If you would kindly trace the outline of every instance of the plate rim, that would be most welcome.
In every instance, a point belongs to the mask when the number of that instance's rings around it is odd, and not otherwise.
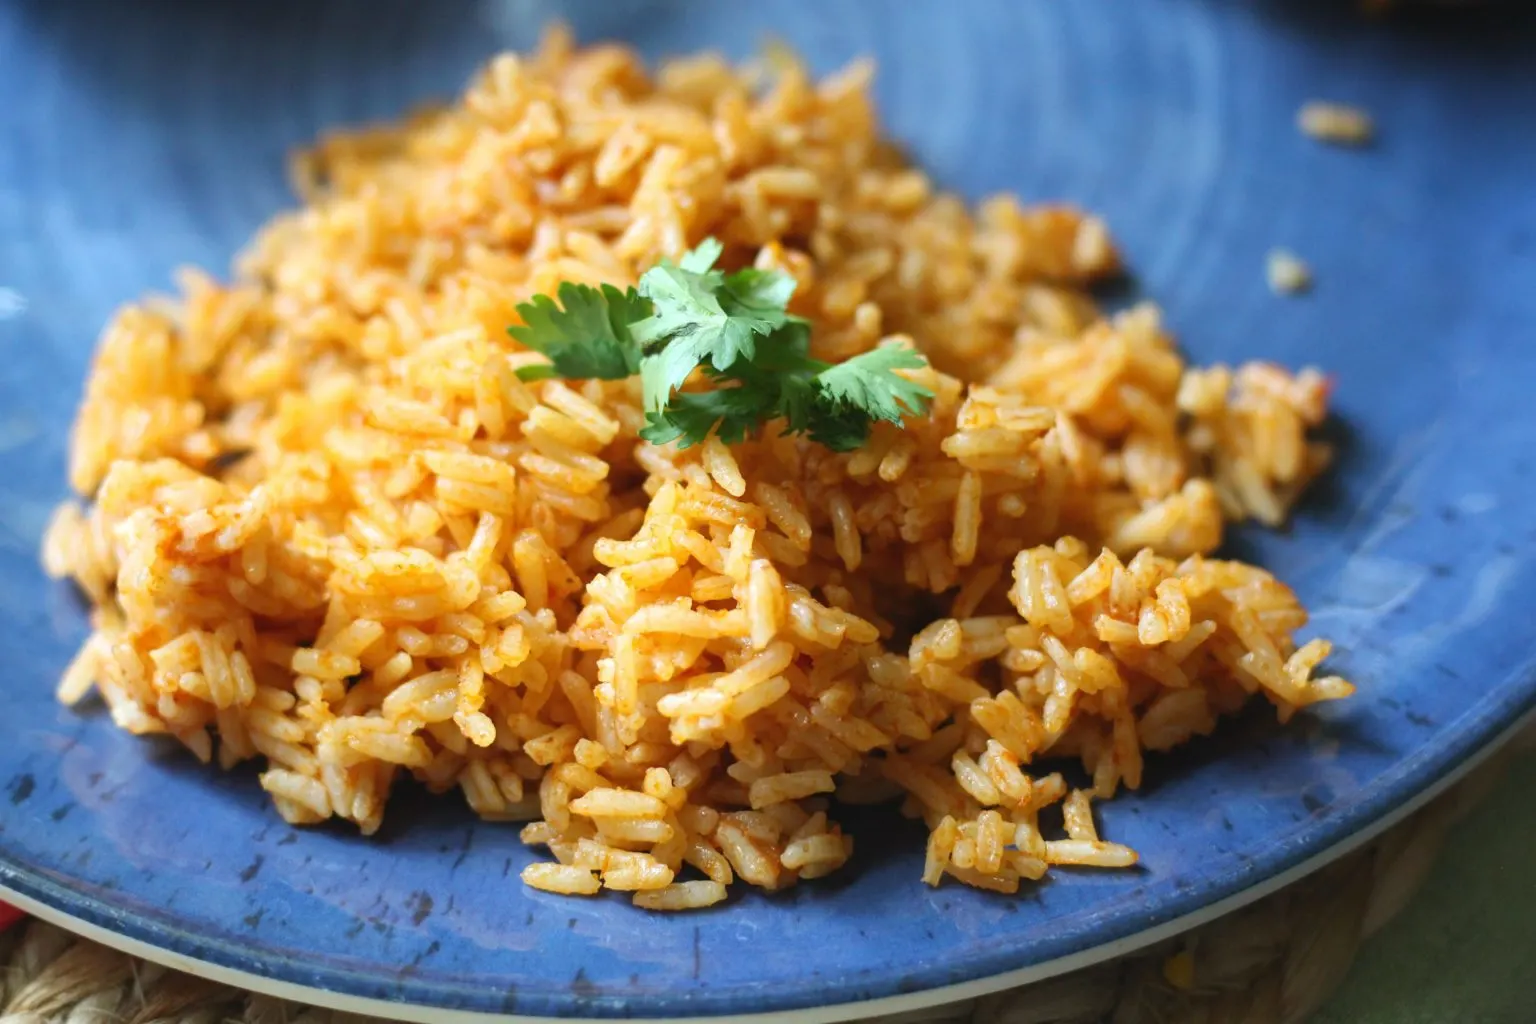
[[[564,1016],[512,1014],[422,1002],[387,1000],[335,988],[316,987],[257,973],[112,929],[79,913],[96,907],[98,916],[127,925],[144,919],[112,910],[111,906],[0,859],[0,896],[36,918],[116,951],[208,980],[260,994],[335,1010],[418,1024],[484,1024],[496,1020],[512,1024],[569,1024],[574,1021],[606,1021],[622,1016],[665,1024],[824,1024],[915,1011],[986,996],[1119,958],[1241,909],[1312,874],[1376,838],[1440,796],[1536,724],[1536,692],[1520,694],[1519,710],[1505,716],[1491,715],[1466,749],[1424,786],[1407,785],[1413,774],[1398,781],[1398,788],[1408,790],[1405,797],[1324,848],[1237,891],[1142,930],[1039,963],[952,984],[870,999],[756,1012],[652,1016],[618,1013]],[[1516,671],[1528,685],[1536,680],[1529,671]],[[342,979],[353,972],[326,971]]]

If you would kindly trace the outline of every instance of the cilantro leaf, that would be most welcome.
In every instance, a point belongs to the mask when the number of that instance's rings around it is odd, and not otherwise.
[[[804,435],[836,451],[849,451],[865,443],[876,420],[900,423],[905,415],[925,414],[933,393],[895,371],[925,367],[924,359],[907,348],[881,347],[839,364],[829,364],[810,356],[810,324],[786,310],[797,283],[786,273],[749,267],[727,273],[715,267],[725,247],[710,237],[674,263],[664,261],[643,273],[637,289],[561,284],[557,292],[560,304],[542,295],[517,308],[525,323],[508,331],[516,340],[550,358],[550,364],[520,368],[517,375],[526,381],[549,377],[617,379],[640,374],[645,418],[640,437],[656,444],[695,445],[713,434],[727,444],[741,441],[778,419],[787,433]],[[682,390],[700,370],[699,388]]]
[[[787,274],[748,267],[725,276],[721,298],[722,307],[738,318],[750,319],[771,325],[770,330],[781,326],[789,319],[786,308],[797,286],[797,281]]]
[[[831,403],[860,410],[870,419],[900,423],[906,414],[926,414],[928,403],[934,396],[930,390],[894,373],[898,369],[919,369],[927,365],[913,350],[897,346],[881,346],[830,367],[817,375],[818,389]]]
[[[658,412],[665,408],[695,369],[706,361],[710,350],[707,338],[695,333],[675,338],[656,353],[644,356],[640,363],[644,408],[647,413]]]
[[[867,442],[872,425],[871,419],[856,407],[822,401],[812,406],[807,431],[812,440],[834,451],[843,452],[855,450]]]
[[[791,316],[785,324],[766,337],[758,346],[756,357],[751,365],[752,369],[768,373],[805,373],[816,374],[826,369],[831,365],[809,357],[809,324],[801,318]]]
[[[697,246],[684,255],[679,262],[679,267],[687,272],[701,275],[708,274],[723,252],[723,244],[713,237],[705,239]]]
[[[559,305],[547,295],[538,295],[516,307],[524,323],[507,329],[510,336],[525,346],[546,356],[551,363],[519,367],[516,376],[525,381],[558,376],[569,379],[623,379],[632,375],[639,369],[640,351],[630,334],[630,324],[649,315],[649,303],[633,289],[622,291],[606,283],[600,289],[564,281],[558,288]]]
[[[724,443],[735,444],[751,435],[763,421],[773,415],[774,394],[743,385],[702,392],[686,392],[675,395],[664,411],[647,413],[647,422],[640,432],[641,437],[656,445],[676,441],[684,448],[703,441],[713,432]]]
[[[794,279],[785,274],[749,268],[726,275],[712,268],[724,248],[715,239],[707,239],[675,265],[665,261],[647,271],[640,279],[639,293],[653,303],[654,315],[631,328],[632,337],[650,354],[660,349],[664,358],[650,364],[645,374],[646,411],[659,412],[675,390],[679,389],[698,365],[726,372],[739,362],[752,362],[756,355],[758,340],[785,325],[790,319],[784,308],[795,287]]]
[[[813,378],[789,374],[784,374],[779,378],[780,388],[775,410],[777,416],[785,420],[785,432],[791,434],[805,433],[812,430],[814,422],[820,419],[817,403],[818,395]]]
[[[717,326],[727,318],[716,294],[724,279],[713,272],[696,273],[664,261],[646,272],[640,278],[639,293],[653,302],[654,312],[650,318],[632,326],[632,334],[641,345],[648,350],[681,333],[690,333]]]

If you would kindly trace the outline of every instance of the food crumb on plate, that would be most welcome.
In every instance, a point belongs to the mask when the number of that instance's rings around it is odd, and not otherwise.
[[[1278,295],[1295,295],[1309,290],[1312,285],[1312,275],[1310,267],[1300,258],[1288,250],[1277,247],[1269,252],[1266,262],[1266,274],[1270,290]]]
[[[1329,101],[1313,100],[1302,105],[1297,114],[1297,123],[1303,134],[1326,143],[1350,146],[1362,146],[1371,142],[1374,136],[1374,125],[1370,114],[1362,108]]]

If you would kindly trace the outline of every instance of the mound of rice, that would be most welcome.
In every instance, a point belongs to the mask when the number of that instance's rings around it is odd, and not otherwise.
[[[124,730],[173,736],[205,762],[262,761],[261,782],[286,820],[301,825],[338,817],[377,830],[392,786],[408,775],[496,820],[529,821],[521,835],[554,855],[523,872],[526,883],[566,894],[628,889],[645,909],[687,909],[719,901],[735,878],[772,890],[837,870],[853,846],[829,816],[830,802],[893,801],[931,827],[926,874],[1010,893],[1054,864],[1131,865],[1135,852],[1098,837],[1089,803],[1141,782],[1144,752],[1170,749],[1262,694],[1281,714],[1351,692],[1341,678],[1312,676],[1329,645],[1292,640],[1307,616],[1288,589],[1258,567],[1207,558],[1231,519],[1277,523],[1328,455],[1307,433],[1325,417],[1326,380],[1314,370],[1188,368],[1148,307],[1104,320],[1083,288],[1118,265],[1103,223],[1074,211],[994,196],[972,211],[901,160],[878,133],[863,63],[816,83],[794,63],[736,70],[710,55],[647,70],[617,45],[578,50],[555,31],[533,57],[497,57],[457,104],[394,127],[326,138],[295,165],[304,207],[269,224],[226,285],[185,271],[179,298],[124,308],[102,337],[73,439],[71,483],[87,502],[61,509],[46,539],[45,564],[93,599],[95,631],[61,681],[67,703],[96,690]],[[800,282],[791,310],[814,320],[817,355],[836,360],[902,335],[933,363],[915,376],[938,395],[929,418],[877,428],[868,447],[845,455],[781,435],[677,451],[641,443],[638,381],[520,383],[512,370],[538,358],[507,338],[515,305],[564,281],[622,284],[709,234],[726,242],[726,262],[784,269]],[[1046,758],[1079,759],[1092,783],[1074,791]],[[1065,831],[1043,835],[1037,816],[1059,804]]]

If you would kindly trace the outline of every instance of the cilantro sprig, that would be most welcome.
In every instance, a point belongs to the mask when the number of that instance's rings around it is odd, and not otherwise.
[[[786,311],[797,282],[787,274],[754,268],[726,272],[715,268],[724,247],[708,238],[675,264],[665,260],[642,275],[638,288],[593,287],[567,282],[558,285],[556,300],[542,294],[517,307],[524,324],[508,329],[512,337],[550,361],[517,369],[520,379],[621,379],[640,374],[646,422],[640,436],[653,443],[689,447],[714,434],[726,444],[742,441],[771,421],[782,420],[787,433],[801,433],[835,451],[848,451],[864,445],[875,421],[901,422],[905,415],[925,415],[934,393],[895,371],[921,369],[928,364],[909,348],[884,346],[832,365],[809,356],[809,322]],[[685,387],[699,370],[702,388]]]

